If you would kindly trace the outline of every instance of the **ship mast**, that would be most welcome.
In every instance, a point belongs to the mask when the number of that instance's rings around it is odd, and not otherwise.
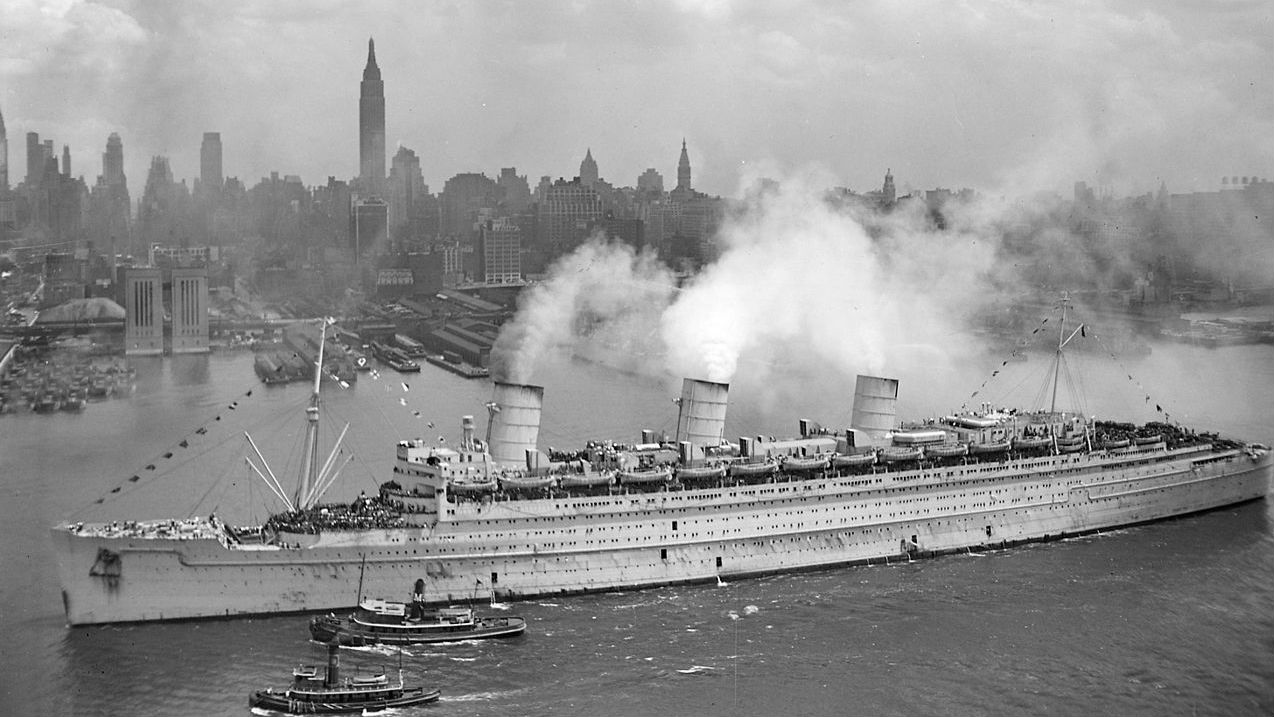
[[[309,507],[308,503],[310,496],[318,482],[317,474],[319,467],[318,449],[319,397],[327,322],[325,318],[321,323],[318,352],[314,372],[314,383],[309,405],[306,410],[307,418],[306,442],[301,473],[294,505],[303,510]]]
[[[1064,293],[1060,301],[1061,317],[1059,328],[1059,338],[1054,361],[1054,369],[1052,395],[1050,407],[1050,414],[1055,412],[1060,367],[1064,359],[1063,349],[1076,335],[1082,333],[1085,329],[1085,325],[1081,322],[1068,337],[1065,332],[1066,309],[1070,302],[1068,294]]]

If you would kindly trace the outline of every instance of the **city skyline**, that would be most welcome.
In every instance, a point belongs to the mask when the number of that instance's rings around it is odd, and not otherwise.
[[[50,9],[20,0],[7,9],[0,63],[0,100],[11,137],[33,131],[71,149],[79,173],[90,183],[102,169],[93,161],[110,132],[120,132],[126,149],[127,173],[138,186],[153,155],[167,155],[179,179],[200,176],[200,139],[206,131],[222,133],[225,173],[250,185],[271,172],[300,175],[307,186],[359,176],[358,84],[373,36],[385,85],[386,155],[405,145],[418,154],[425,182],[436,192],[449,176],[513,166],[530,176],[570,177],[590,150],[604,180],[630,187],[651,166],[672,185],[679,141],[687,139],[698,190],[734,197],[752,176],[783,176],[814,165],[835,183],[862,191],[877,187],[886,167],[899,179],[899,189],[970,186],[991,192],[1065,190],[1077,179],[1122,194],[1149,191],[1165,181],[1171,191],[1215,190],[1222,176],[1268,176],[1274,161],[1274,83],[1263,70],[1274,59],[1266,9],[1254,2],[1195,7],[1187,3],[1113,9],[1104,5],[952,8],[933,14],[918,8],[803,4],[779,10],[714,2],[642,6],[492,5],[328,5],[319,13],[307,6],[101,5],[71,1]]]

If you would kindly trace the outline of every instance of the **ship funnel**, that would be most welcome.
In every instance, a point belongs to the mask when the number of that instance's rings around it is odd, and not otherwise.
[[[540,424],[543,394],[543,387],[537,386],[495,382],[493,400],[489,403],[488,444],[490,453],[496,462],[507,465],[525,464],[528,450],[536,450]]]
[[[874,442],[884,441],[887,434],[894,430],[899,380],[886,378],[858,375],[856,383],[851,423],[851,427],[866,434]]]
[[[724,434],[724,426],[727,407],[728,384],[686,378],[683,382],[676,439],[678,443],[685,441],[692,444],[693,459],[703,459],[705,447],[720,445]]]

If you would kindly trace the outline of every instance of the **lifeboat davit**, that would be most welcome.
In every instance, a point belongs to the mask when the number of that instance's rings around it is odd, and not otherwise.
[[[919,460],[923,457],[924,451],[921,447],[911,447],[891,446],[881,450],[881,459],[888,463]]]
[[[832,459],[832,465],[838,469],[851,469],[862,468],[873,465],[876,461],[876,456],[875,452],[864,452],[866,453],[847,454],[849,455],[841,454],[835,455]]]
[[[676,471],[676,475],[679,481],[683,483],[698,483],[713,482],[722,479],[726,474],[726,468],[722,465],[716,465],[714,466],[686,467],[679,467]]]

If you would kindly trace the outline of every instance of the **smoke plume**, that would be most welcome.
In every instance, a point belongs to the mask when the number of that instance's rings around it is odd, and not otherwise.
[[[538,361],[548,353],[571,353],[586,345],[614,354],[634,353],[645,348],[642,339],[653,332],[656,319],[667,305],[674,289],[671,275],[652,253],[636,251],[626,244],[606,241],[604,237],[595,234],[573,252],[560,259],[551,267],[548,279],[523,293],[516,317],[504,326],[492,354],[493,374],[497,379],[514,383],[528,383]]]

